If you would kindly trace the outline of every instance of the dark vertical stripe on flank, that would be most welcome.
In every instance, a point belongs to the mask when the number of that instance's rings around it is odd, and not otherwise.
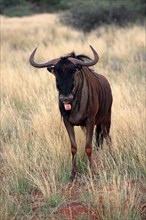
[[[83,97],[87,99],[86,108],[87,110],[89,105],[90,107],[90,83],[88,79],[87,74],[85,70],[83,70],[84,78],[85,81],[86,79],[87,87],[86,89],[88,90],[88,97]]]
[[[81,106],[82,92],[84,80],[82,72],[82,70],[81,70],[76,77],[76,86],[75,84],[76,88],[75,98],[76,96],[75,101],[75,106],[74,107],[76,111],[80,111]]]
[[[82,94],[83,86],[83,79],[84,81],[83,76],[81,73],[83,72],[81,70],[80,77],[81,78],[80,82],[81,80],[80,85],[78,96],[78,106],[77,110],[80,111],[81,105]]]

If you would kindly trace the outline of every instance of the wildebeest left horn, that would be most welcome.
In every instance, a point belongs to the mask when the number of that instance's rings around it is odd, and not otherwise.
[[[89,62],[85,62],[74,58],[70,58],[68,59],[76,65],[87,66],[92,66],[96,64],[98,62],[99,58],[98,54],[97,53],[94,48],[90,45],[90,47],[94,55],[94,59],[93,60]]]
[[[34,60],[34,56],[36,52],[37,48],[35,48],[31,55],[29,59],[30,64],[35,67],[38,68],[42,68],[46,67],[53,66],[60,60],[59,58],[51,60],[45,63],[41,64],[36,63]]]

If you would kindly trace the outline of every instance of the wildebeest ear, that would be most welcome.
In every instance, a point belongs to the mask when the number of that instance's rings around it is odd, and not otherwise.
[[[54,66],[51,66],[47,67],[47,69],[50,73],[54,74]]]

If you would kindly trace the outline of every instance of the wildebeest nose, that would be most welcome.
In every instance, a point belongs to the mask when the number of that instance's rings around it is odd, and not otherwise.
[[[73,95],[72,94],[66,95],[64,95],[60,94],[59,97],[60,101],[63,102],[71,102],[73,99]]]

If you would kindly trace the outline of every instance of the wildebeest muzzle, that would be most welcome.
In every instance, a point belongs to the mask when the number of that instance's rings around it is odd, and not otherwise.
[[[60,94],[59,97],[59,99],[64,106],[65,110],[67,111],[71,110],[71,106],[73,99],[73,95],[72,94],[66,95],[64,95]]]

